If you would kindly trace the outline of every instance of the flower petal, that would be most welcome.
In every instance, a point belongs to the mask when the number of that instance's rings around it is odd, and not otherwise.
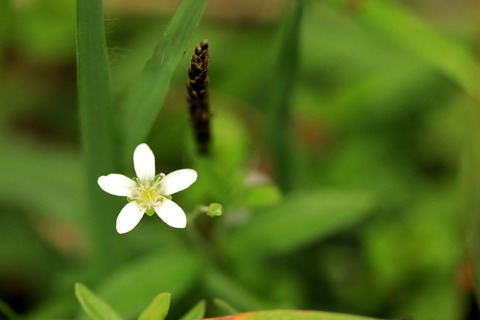
[[[125,205],[119,214],[116,221],[116,229],[118,233],[122,234],[131,231],[140,221],[144,214],[146,210],[144,208],[140,207],[138,203],[133,201]]]
[[[130,197],[132,194],[132,190],[136,185],[135,181],[123,175],[119,174],[111,174],[99,177],[97,181],[101,189],[110,194],[118,196],[125,196]]]
[[[170,173],[163,178],[161,182],[162,187],[165,195],[170,195],[174,193],[178,192],[187,188],[196,181],[198,175],[196,171],[192,169],[180,169],[182,170],[177,170]]]
[[[186,216],[183,210],[174,202],[168,199],[163,199],[162,203],[154,208],[158,216],[168,225],[175,228],[185,228],[187,223]]]
[[[143,143],[136,147],[133,158],[135,171],[137,176],[142,182],[151,181],[155,178],[155,159],[154,155],[152,151],[147,144]]]

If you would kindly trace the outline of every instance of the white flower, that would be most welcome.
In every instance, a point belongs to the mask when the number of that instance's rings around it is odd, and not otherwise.
[[[98,183],[102,190],[113,195],[120,196],[126,196],[130,202],[122,208],[118,216],[116,222],[116,228],[118,233],[122,234],[130,231],[138,224],[145,213],[150,216],[155,213],[168,225],[175,228],[185,228],[187,222],[185,213],[176,203],[172,201],[170,195],[187,188],[197,180],[197,172],[192,169],[183,169],[172,172],[167,175],[161,173],[155,176],[155,160],[154,155],[150,148],[145,144],[141,144],[135,149],[133,159],[134,163],[134,167],[137,177],[132,179],[120,174],[110,174],[106,176],[102,176],[98,178]]]

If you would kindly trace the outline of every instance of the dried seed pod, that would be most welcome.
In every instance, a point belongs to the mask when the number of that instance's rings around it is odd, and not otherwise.
[[[210,127],[210,121],[211,115],[209,109],[208,80],[208,66],[209,62],[208,49],[208,43],[206,39],[194,49],[188,72],[187,87],[190,119],[197,147],[198,153],[202,155],[208,155],[211,138]]]

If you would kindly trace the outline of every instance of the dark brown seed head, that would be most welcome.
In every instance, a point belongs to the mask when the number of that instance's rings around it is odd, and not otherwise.
[[[188,70],[187,87],[187,98],[189,105],[189,111],[191,123],[199,154],[205,155],[209,155],[209,147],[211,138],[210,129],[210,118],[208,88],[208,74],[207,76],[209,62],[208,49],[208,43],[206,39],[194,49],[194,50]]]

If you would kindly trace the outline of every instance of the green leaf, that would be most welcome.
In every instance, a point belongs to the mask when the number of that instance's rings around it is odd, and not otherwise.
[[[6,203],[14,203],[23,209],[37,213],[41,212],[50,217],[71,221],[77,218],[80,211],[78,208],[82,201],[80,184],[82,167],[79,158],[79,153],[65,148],[58,148],[39,141],[33,142],[3,131],[0,135],[0,144],[6,151],[0,158],[0,200]]]
[[[170,305],[170,299],[171,295],[168,293],[160,293],[155,297],[151,303],[142,313],[139,318],[139,320],[162,320],[166,318]]]
[[[205,300],[201,300],[201,301],[197,303],[194,307],[183,316],[180,320],[196,320],[201,319],[205,316],[206,304]]]
[[[253,186],[249,188],[244,192],[239,201],[239,205],[251,208],[262,207],[271,205],[275,204],[279,202],[281,198],[281,193],[279,189],[276,185],[270,184],[265,184],[263,185],[259,185]]]
[[[274,68],[269,79],[270,86],[269,89],[270,101],[267,115],[268,117],[268,135],[272,156],[279,181],[280,186],[285,190],[291,189],[295,179],[294,170],[292,170],[292,164],[294,164],[292,139],[290,130],[291,126],[290,120],[291,112],[291,97],[295,82],[298,65],[300,20],[301,21],[304,5],[303,0],[297,0],[292,11],[287,17],[280,36],[278,47],[275,54],[276,59]]]
[[[103,20],[102,0],[77,0],[77,68],[78,96],[80,112],[82,142],[89,174],[94,175],[95,179],[102,174],[109,173],[114,167],[115,159],[113,131],[112,102],[110,83],[110,72]]]
[[[84,226],[88,228],[87,233],[91,238],[90,242],[95,244],[92,248],[92,254],[97,263],[95,270],[99,275],[117,262],[113,257],[118,247],[113,245],[115,234],[104,232],[110,229],[113,217],[103,212],[112,209],[112,198],[107,196],[100,191],[97,184],[98,176],[116,172],[116,157],[114,136],[110,72],[103,20],[102,0],[77,0],[77,67],[78,97],[83,157],[86,167],[87,207],[84,213]]]
[[[289,196],[279,204],[256,212],[248,223],[242,227],[241,232],[232,234],[225,242],[228,248],[241,257],[245,255],[250,256],[256,253],[287,253],[314,241],[318,241],[328,236],[351,226],[358,222],[372,211],[374,202],[371,194],[357,191],[352,192],[329,190],[318,190]]]
[[[5,317],[5,319],[12,320],[16,320],[21,318],[1,299],[0,300],[0,318]]]
[[[410,12],[403,6],[394,1],[374,0],[362,2],[358,10],[355,14],[360,20],[380,33],[384,34],[386,38],[422,58],[426,61],[449,77],[468,93],[480,100],[480,91],[477,84],[480,77],[480,69],[472,52],[468,50],[466,46],[447,37],[434,29]],[[344,6],[344,1],[336,0],[329,1]]]
[[[75,288],[75,293],[79,302],[86,313],[94,320],[121,320],[122,318],[103,300],[97,296],[84,285],[80,283],[76,283]]]
[[[163,36],[158,43],[155,49],[153,56],[147,63],[139,79],[133,85],[130,91],[128,92],[124,102],[121,127],[122,127],[126,154],[130,154],[130,152],[136,145],[145,140],[161,108],[169,87],[173,73],[186,51],[190,40],[202,16],[207,0],[183,0],[177,9],[170,21]]]
[[[378,319],[344,314],[324,312],[310,311],[282,310],[277,310],[273,311],[267,311],[249,312],[225,317],[215,318],[210,319],[235,320],[380,320]]]
[[[214,297],[213,301],[216,306],[222,311],[223,311],[225,315],[232,315],[238,313],[238,311],[225,301],[221,299],[215,298]]]
[[[230,301],[235,301],[235,304],[240,308],[244,310],[262,310],[270,307],[269,303],[263,300],[263,297],[259,297],[243,286],[243,283],[239,283],[239,282],[218,270],[214,269],[210,269],[205,273],[206,281],[206,285],[210,293],[216,296],[220,296]]]
[[[202,265],[198,258],[191,253],[180,248],[176,248],[171,251],[157,252],[126,265],[112,274],[99,287],[97,292],[107,299],[120,312],[126,317],[130,318],[140,314],[144,307],[146,302],[160,290],[165,291],[170,293],[178,299],[198,280]]]

